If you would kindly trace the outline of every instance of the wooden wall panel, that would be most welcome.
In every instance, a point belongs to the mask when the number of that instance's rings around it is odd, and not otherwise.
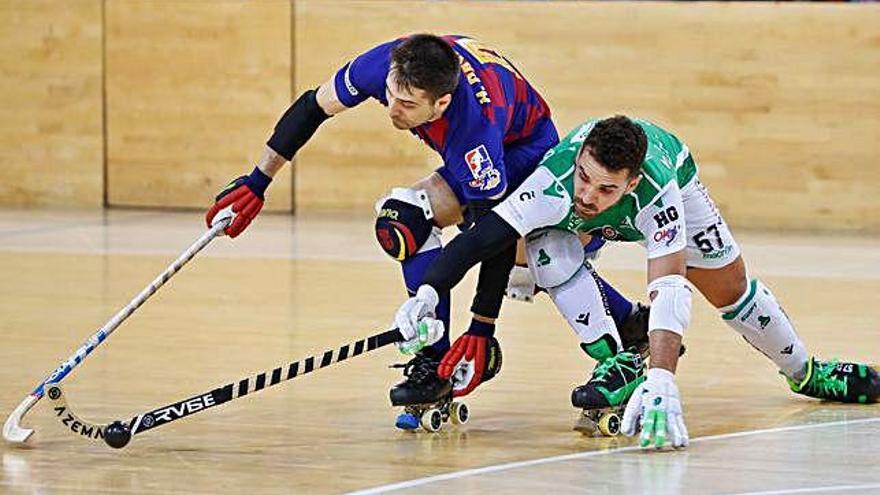
[[[587,117],[622,112],[650,118],[676,132],[691,148],[702,169],[701,174],[730,221],[737,226],[769,228],[880,231],[880,76],[880,5],[822,5],[801,3],[479,2],[351,1],[301,0],[296,3],[296,82],[299,90],[319,85],[347,60],[378,43],[408,32],[465,33],[490,43],[513,60],[550,102],[562,133]],[[390,185],[407,184],[430,171],[438,159],[413,139],[392,128],[382,108],[374,102],[328,121],[300,155],[297,166],[297,201],[302,208],[368,208]]]
[[[47,0],[18,1],[0,0],[0,132],[0,205],[35,206],[53,205],[76,206],[100,206],[102,202],[102,181],[101,12],[101,0],[73,0],[62,2]]]
[[[288,0],[191,0],[107,0],[106,24],[107,34],[108,179],[110,205],[191,207],[205,208],[215,193],[231,179],[252,169],[277,119],[291,101],[291,8]],[[291,178],[289,170],[277,176],[267,200],[266,209],[291,210]]]

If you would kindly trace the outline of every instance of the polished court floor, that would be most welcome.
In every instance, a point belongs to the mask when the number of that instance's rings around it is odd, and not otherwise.
[[[571,388],[584,381],[592,365],[577,347],[577,340],[544,296],[534,304],[506,303],[497,333],[505,354],[502,374],[469,397],[471,423],[434,434],[401,432],[392,427],[396,412],[388,405],[387,390],[401,375],[387,365],[405,360],[392,347],[380,349],[134,438],[129,446],[120,452],[77,438],[56,421],[47,400],[35,406],[26,421],[38,430],[28,448],[1,446],[0,493],[46,494],[65,493],[450,493],[880,493],[877,448],[880,443],[880,407],[827,404],[792,395],[769,362],[728,329],[703,299],[695,298],[693,319],[678,376],[692,445],[685,451],[656,453],[640,452],[629,438],[588,439],[570,430],[577,415],[568,402]],[[307,215],[296,217],[264,215],[240,239],[217,238],[64,381],[71,402],[83,416],[102,423],[131,416],[384,330],[404,297],[398,267],[374,245],[371,219]],[[32,388],[204,231],[200,214],[139,211],[94,212],[0,210],[0,413],[4,418]],[[820,355],[880,363],[880,242],[877,238],[740,233],[739,238],[751,270],[775,290],[809,347]],[[637,246],[612,246],[599,260],[600,271],[629,296],[644,299],[644,261]],[[471,276],[454,296],[453,335],[462,332],[475,279]]]

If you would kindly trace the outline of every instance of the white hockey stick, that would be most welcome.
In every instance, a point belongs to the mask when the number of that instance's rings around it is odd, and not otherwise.
[[[63,362],[25,398],[8,417],[3,428],[3,437],[10,443],[23,443],[33,434],[34,430],[23,428],[21,422],[30,409],[43,397],[47,386],[59,383],[132,314],[215,237],[222,234],[223,230],[232,220],[231,210],[223,210],[216,215],[211,228],[206,232],[122,309],[113,316],[109,321],[87,340],[67,360]]]

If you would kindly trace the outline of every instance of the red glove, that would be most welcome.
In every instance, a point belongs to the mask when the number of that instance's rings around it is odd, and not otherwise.
[[[452,379],[453,387],[453,396],[458,397],[465,396],[475,389],[480,383],[487,381],[494,377],[500,369],[502,361],[501,350],[497,340],[493,337],[466,332],[458,338],[444,356],[436,372],[441,379]]]
[[[271,182],[272,178],[263,173],[259,168],[255,167],[254,171],[248,176],[239,177],[227,185],[215,198],[215,203],[206,214],[206,222],[208,227],[212,227],[212,221],[219,211],[231,206],[234,215],[233,220],[223,231],[233,239],[243,232],[263,207],[265,190]]]

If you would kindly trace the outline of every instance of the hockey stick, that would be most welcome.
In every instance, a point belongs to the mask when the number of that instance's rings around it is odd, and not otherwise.
[[[9,443],[23,443],[33,434],[34,430],[23,428],[21,422],[30,409],[43,397],[47,386],[59,383],[130,316],[148,299],[159,290],[162,286],[225,228],[232,219],[230,212],[227,217],[217,218],[210,229],[206,232],[122,309],[118,312],[102,327],[81,345],[73,354],[42,381],[34,389],[16,408],[7,419],[3,428],[3,436]],[[225,213],[221,211],[218,216]]]
[[[65,397],[60,385],[52,385],[47,388],[47,394],[52,402],[57,419],[69,430],[75,434],[96,441],[102,439],[111,447],[121,448],[128,444],[130,437],[231,401],[311,372],[402,340],[400,332],[396,329],[392,329],[345,345],[336,350],[329,350],[272,370],[232,382],[207,392],[190,397],[135,416],[126,425],[119,422],[99,424],[85,420],[73,412]]]

